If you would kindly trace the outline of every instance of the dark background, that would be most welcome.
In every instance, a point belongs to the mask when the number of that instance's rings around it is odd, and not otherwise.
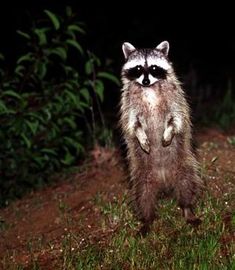
[[[17,29],[27,29],[33,19],[42,16],[44,8],[63,15],[66,5],[70,5],[77,14],[78,18],[86,24],[87,35],[84,40],[84,45],[103,59],[112,59],[115,73],[118,77],[123,60],[121,46],[124,41],[128,41],[137,47],[154,47],[164,40],[168,40],[171,46],[169,56],[174,65],[179,78],[186,84],[186,88],[192,87],[191,76],[193,70],[198,88],[203,89],[210,87],[209,100],[220,97],[226,89],[228,80],[234,80],[235,54],[235,40],[233,12],[233,8],[224,2],[212,5],[195,1],[189,1],[185,4],[157,1],[151,3],[147,1],[143,2],[130,2],[110,1],[106,3],[99,1],[33,1],[29,3],[22,1],[16,4],[9,2],[0,5],[0,32],[1,36],[0,49],[6,56],[9,64],[14,63],[16,55],[22,50],[21,39],[16,33]]]

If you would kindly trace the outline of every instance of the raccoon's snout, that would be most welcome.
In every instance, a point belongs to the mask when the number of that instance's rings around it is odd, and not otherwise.
[[[148,77],[147,77],[143,79],[142,83],[144,86],[148,86],[150,83],[150,81]]]

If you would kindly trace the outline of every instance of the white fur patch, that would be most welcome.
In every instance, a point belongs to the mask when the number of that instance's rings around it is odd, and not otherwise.
[[[143,76],[143,74],[138,78],[136,80],[139,84],[143,85],[144,74]]]
[[[125,63],[123,67],[124,70],[127,70],[135,67],[139,65],[144,67],[145,63],[145,59],[143,58],[136,59],[138,58],[131,60]]]
[[[151,107],[154,107],[158,105],[158,98],[155,92],[152,88],[146,87],[142,87],[143,93],[143,101],[148,103]]]
[[[150,85],[151,85],[158,81],[158,79],[154,77],[153,77],[150,73],[148,77],[150,81]]]
[[[141,145],[145,145],[148,144],[148,139],[146,134],[142,128],[137,128],[136,132],[136,136],[139,141]]]
[[[181,115],[179,113],[175,113],[174,116],[174,122],[176,129],[177,132],[180,132],[182,129],[183,123]]]
[[[173,128],[173,126],[171,125],[167,127],[164,132],[163,137],[164,141],[168,142],[168,140],[169,142],[172,136]]]
[[[135,124],[136,124],[137,119],[136,118],[136,113],[134,109],[131,109],[129,113],[128,124],[128,131],[129,129],[130,133],[133,133]]]
[[[162,58],[152,57],[148,57],[147,60],[147,64],[148,66],[155,65],[156,65],[161,68],[167,71],[167,70],[171,68],[170,64],[168,63],[166,59]]]

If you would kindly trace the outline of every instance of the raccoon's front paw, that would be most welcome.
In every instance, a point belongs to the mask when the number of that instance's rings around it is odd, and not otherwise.
[[[165,130],[163,134],[162,141],[162,146],[165,147],[169,146],[171,143],[174,136],[174,130],[172,126],[170,126],[166,129]]]
[[[169,140],[165,140],[163,136],[162,141],[162,146],[165,147],[169,146],[171,144],[173,137],[173,135]]]
[[[140,144],[141,148],[147,153],[149,154],[150,150],[150,147],[148,139],[146,137],[146,139],[141,141]]]

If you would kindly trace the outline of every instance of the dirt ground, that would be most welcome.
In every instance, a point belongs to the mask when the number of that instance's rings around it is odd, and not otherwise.
[[[61,253],[63,241],[69,232],[78,234],[85,236],[78,241],[84,241],[88,239],[100,241],[108,235],[111,231],[103,231],[98,221],[101,213],[94,202],[101,192],[108,201],[112,201],[114,197],[119,199],[127,189],[125,167],[117,150],[108,150],[98,147],[91,153],[93,158],[91,161],[85,163],[80,173],[73,174],[70,178],[39,191],[32,192],[20,200],[16,201],[6,208],[0,210],[0,261],[1,259],[0,267],[6,265],[6,258],[12,261],[12,264],[16,263],[24,265],[25,269],[30,269],[30,262],[33,255],[37,260],[43,269],[52,269]],[[235,129],[229,133],[225,133],[216,129],[205,129],[196,133],[195,136],[198,148],[198,157],[201,164],[203,176],[206,180],[207,187],[214,196],[219,197],[228,194],[235,193],[235,140],[233,144],[228,138],[235,137]],[[34,251],[32,255],[32,248]]]

